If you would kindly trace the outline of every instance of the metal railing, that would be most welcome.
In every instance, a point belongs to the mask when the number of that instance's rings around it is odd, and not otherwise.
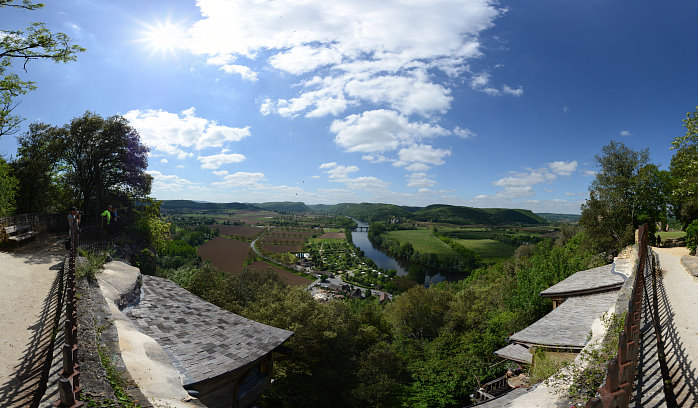
[[[71,241],[67,270],[64,262],[61,273],[68,272],[65,275],[66,289],[65,294],[65,310],[64,333],[65,340],[62,350],[62,369],[59,374],[58,388],[60,399],[53,404],[57,407],[81,407],[85,404],[77,399],[77,394],[81,391],[80,384],[80,375],[78,359],[77,318],[76,275],[75,277],[76,266],[77,248],[79,240],[79,235],[77,229],[71,232]]]
[[[619,338],[617,355],[607,364],[607,375],[605,381],[598,390],[598,397],[590,399],[587,403],[585,408],[627,408],[632,398],[634,389],[633,385],[638,364],[643,295],[648,296],[646,276],[651,274],[653,287],[656,287],[656,278],[654,257],[648,250],[648,227],[646,223],[639,228],[639,260],[629,301],[624,326]],[[656,290],[655,288],[654,310],[648,307],[657,337],[657,344],[660,357],[660,364],[662,364],[663,344],[661,340],[656,301]]]

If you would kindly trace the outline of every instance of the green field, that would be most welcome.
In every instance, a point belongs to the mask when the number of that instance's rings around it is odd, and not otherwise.
[[[654,235],[658,235],[660,236],[662,240],[667,239],[672,239],[681,238],[686,236],[686,232],[684,231],[659,231]]]
[[[510,257],[514,254],[515,248],[511,246],[491,239],[471,240],[462,239],[456,241],[465,247],[474,251],[482,258],[485,263],[493,262]]]
[[[412,243],[413,247],[417,252],[426,253],[433,253],[440,257],[450,257],[455,255],[454,251],[446,244],[432,234],[431,230],[423,229],[418,230],[406,230],[390,231],[384,234],[389,238],[403,243],[408,242]]]

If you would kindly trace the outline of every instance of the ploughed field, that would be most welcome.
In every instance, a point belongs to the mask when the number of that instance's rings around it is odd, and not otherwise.
[[[249,239],[254,237],[261,233],[264,229],[262,227],[258,227],[249,225],[244,225],[240,226],[236,225],[231,225],[215,224],[210,226],[213,228],[218,228],[220,235],[235,237],[241,237],[245,239]]]
[[[206,242],[197,249],[197,253],[203,260],[208,260],[219,270],[232,273],[240,273],[251,245],[245,241],[236,240],[220,236]]]
[[[297,245],[272,244],[257,244],[256,246],[260,251],[265,252],[275,253],[296,252],[301,252],[301,246],[302,242]]]
[[[267,232],[258,243],[257,246],[260,250],[276,253],[289,252],[299,252],[302,246],[308,238],[315,234],[315,231],[311,229],[274,228]]]
[[[283,282],[290,286],[306,286],[310,284],[313,280],[312,279],[303,277],[290,272],[283,269],[275,265],[273,265],[264,261],[256,261],[250,265],[249,264],[249,268],[255,270],[262,272],[271,271],[279,275]]]
[[[237,274],[241,273],[243,269],[245,260],[250,249],[249,242],[222,237],[217,237],[206,242],[198,248],[197,253],[202,259],[210,261],[216,268],[222,271]],[[251,269],[262,271],[272,270],[272,272],[277,273],[286,284],[293,286],[305,286],[309,284],[310,280],[263,261],[257,261],[248,266]]]

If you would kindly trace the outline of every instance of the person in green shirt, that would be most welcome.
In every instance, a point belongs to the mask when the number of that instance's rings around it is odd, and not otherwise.
[[[112,207],[111,205],[108,205],[107,210],[106,210],[100,214],[100,216],[102,220],[102,229],[103,239],[109,231],[111,219],[111,215]]]

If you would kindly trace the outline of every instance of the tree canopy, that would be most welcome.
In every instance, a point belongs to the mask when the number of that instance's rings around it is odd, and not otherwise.
[[[136,200],[143,200],[150,192],[152,177],[146,173],[148,148],[141,143],[139,133],[122,116],[112,116],[105,119],[99,115],[88,111],[68,124],[58,127],[40,123],[31,124],[27,133],[19,138],[18,156],[13,165],[20,182],[17,204],[19,212],[54,212],[71,203],[80,206],[85,212],[96,213],[108,204],[126,205]]]
[[[599,252],[614,253],[634,241],[634,229],[641,223],[647,222],[652,226],[666,215],[666,174],[660,171],[656,165],[650,163],[649,150],[636,151],[620,142],[613,141],[603,147],[601,154],[595,156],[595,162],[599,166],[599,170],[589,188],[590,196],[582,206],[581,224]]]
[[[672,179],[672,183],[671,202],[674,212],[678,219],[682,221],[684,227],[689,224],[691,220],[698,219],[698,107],[696,111],[688,113],[686,119],[683,120],[686,131],[686,135],[675,138],[672,143],[672,148],[676,151],[671,161],[670,168]]]
[[[76,60],[78,53],[86,50],[82,47],[72,43],[72,39],[63,33],[55,33],[46,28],[44,24],[38,22],[32,24],[24,30],[8,30],[0,29],[0,136],[16,133],[19,129],[22,118],[11,113],[17,105],[16,98],[36,88],[34,81],[23,80],[18,73],[20,70],[26,72],[29,61],[44,59],[56,62],[67,62]],[[8,7],[32,11],[43,7],[43,3],[37,3],[26,0],[0,0],[0,8]]]

